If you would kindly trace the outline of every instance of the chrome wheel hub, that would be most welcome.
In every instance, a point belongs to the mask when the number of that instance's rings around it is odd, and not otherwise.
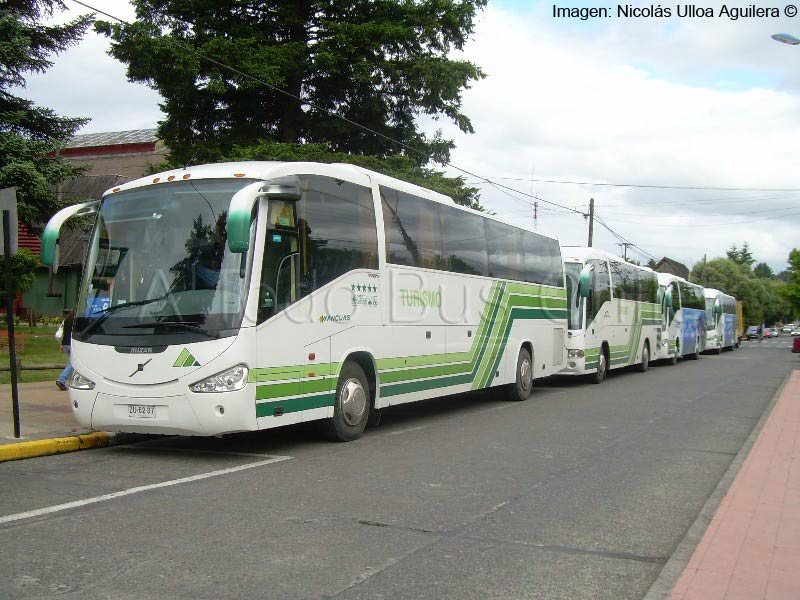
[[[531,389],[532,385],[532,373],[531,362],[525,358],[520,365],[520,384],[523,390],[527,391]]]
[[[350,426],[356,426],[362,419],[367,407],[367,399],[365,391],[358,379],[350,378],[342,385],[339,397],[339,403],[345,422]]]

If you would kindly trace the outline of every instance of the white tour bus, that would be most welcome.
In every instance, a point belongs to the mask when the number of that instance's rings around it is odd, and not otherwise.
[[[441,194],[354,166],[310,163],[242,162],[191,167],[146,177],[109,190],[101,201],[66,208],[50,219],[43,237],[42,262],[57,269],[59,228],[70,216],[96,213],[80,288],[71,359],[74,370],[68,389],[75,417],[82,426],[113,431],[207,435],[268,428],[321,419],[328,438],[351,441],[388,406],[491,386],[504,386],[513,399],[526,399],[534,379],[560,371],[565,364],[566,294],[559,241],[460,206]]]
[[[568,297],[568,335],[567,339],[568,363],[562,373],[573,375],[591,375],[591,379],[597,383],[603,382],[609,369],[637,364],[640,371],[646,371],[661,334],[661,324],[657,276],[651,269],[634,265],[604,251],[592,248],[564,246],[563,250]]]
[[[736,298],[712,288],[704,288],[706,328],[706,350],[713,351],[719,354],[726,348],[733,349],[738,343],[736,331],[737,327]]]
[[[664,333],[658,351],[653,357],[657,359],[666,359],[674,364],[679,358],[686,357],[697,359],[705,347],[705,311],[704,288],[675,275],[666,273],[658,273],[659,291],[662,313],[662,325]]]

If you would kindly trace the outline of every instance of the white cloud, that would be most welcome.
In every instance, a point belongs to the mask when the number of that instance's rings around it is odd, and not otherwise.
[[[771,76],[776,72],[770,56],[786,48],[768,38],[772,25],[761,22],[759,37],[742,36],[743,23],[686,21],[670,32],[661,24],[614,21],[612,27],[585,28],[582,34],[568,35],[540,13],[526,19],[490,5],[464,55],[481,66],[489,76],[464,94],[464,112],[471,117],[477,133],[469,137],[445,126],[445,134],[457,140],[452,162],[480,175],[526,178],[534,171],[537,178],[682,186],[800,188],[795,166],[796,131],[800,130],[800,98],[793,93],[744,85],[746,79],[759,79],[758,67]],[[757,258],[781,271],[796,240],[797,216],[786,218],[790,225],[774,218],[782,212],[736,215],[746,211],[796,206],[800,213],[800,192],[776,201],[770,193],[639,189],[535,183],[534,188],[542,198],[565,205],[586,207],[589,197],[595,197],[597,211],[611,227],[652,254],[672,256],[691,265],[704,255],[722,256],[731,243],[749,242]],[[558,218],[543,212],[540,227],[557,233],[567,243],[585,243],[586,224],[580,216]],[[520,208],[520,203],[486,187],[483,202],[503,214]],[[727,90],[712,78],[704,83],[697,78],[723,70],[737,85]],[[596,227],[598,245],[617,252],[613,236]],[[658,214],[685,216],[682,222],[658,221]],[[514,182],[516,188],[529,193],[531,183]],[[753,201],[732,203],[727,200],[749,196]],[[630,208],[659,202],[662,207]],[[731,58],[737,38],[741,46]],[[665,37],[677,45],[665,47]],[[764,49],[748,53],[747,46]]]

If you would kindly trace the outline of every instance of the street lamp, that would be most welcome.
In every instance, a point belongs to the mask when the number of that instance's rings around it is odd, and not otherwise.
[[[789,34],[779,33],[771,36],[774,40],[787,44],[792,45],[796,45],[800,44],[800,39],[796,37]]]

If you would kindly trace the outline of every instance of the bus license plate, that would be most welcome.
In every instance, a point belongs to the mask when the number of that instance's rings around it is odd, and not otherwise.
[[[152,405],[128,405],[128,416],[132,418],[156,418],[156,406]]]

